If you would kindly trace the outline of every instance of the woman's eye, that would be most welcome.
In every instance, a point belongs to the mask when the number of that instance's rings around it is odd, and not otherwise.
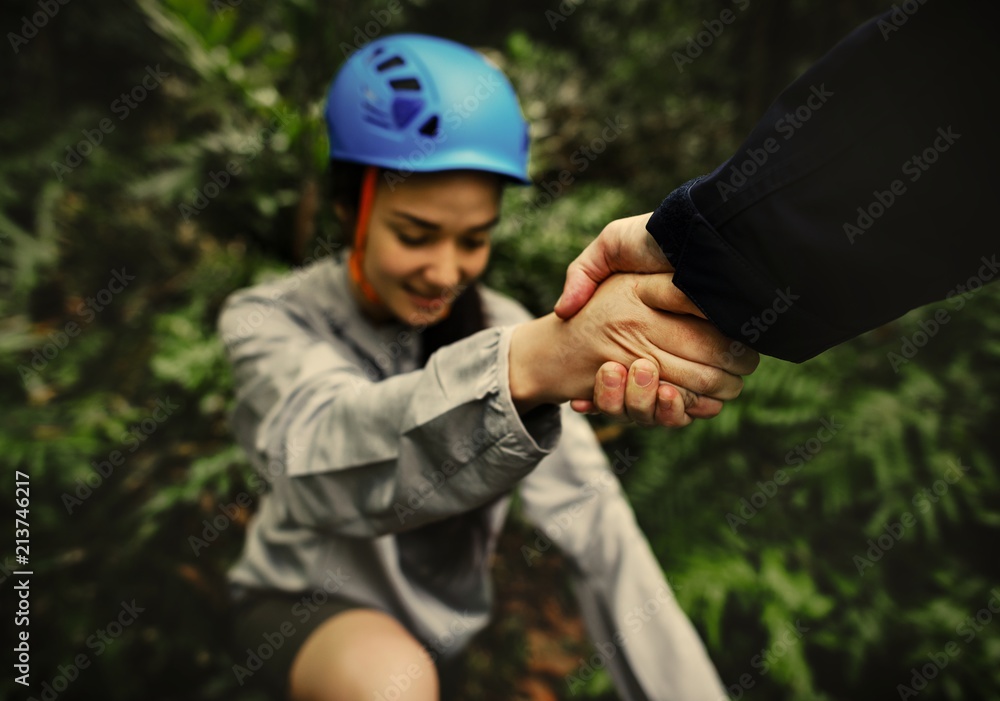
[[[487,244],[488,239],[484,238],[478,238],[474,239],[461,239],[461,246],[468,250],[473,250],[481,248]]]
[[[400,232],[396,232],[396,236],[401,243],[406,246],[415,247],[425,244],[428,239],[424,236],[411,236]]]

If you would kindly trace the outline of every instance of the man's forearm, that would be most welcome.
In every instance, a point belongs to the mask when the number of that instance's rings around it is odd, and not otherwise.
[[[981,269],[996,251],[992,212],[996,186],[997,130],[985,107],[1000,63],[987,14],[997,15],[994,6],[929,0],[903,21],[890,12],[856,30],[784,91],[733,157],[711,174],[676,189],[653,215],[647,226],[677,271],[673,282],[727,335],[767,354],[799,362],[922,304],[942,298]]]

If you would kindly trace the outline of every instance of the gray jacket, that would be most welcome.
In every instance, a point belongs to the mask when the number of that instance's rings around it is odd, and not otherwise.
[[[270,486],[248,528],[245,550],[229,574],[235,597],[249,587],[312,593],[313,602],[330,594],[392,614],[435,653],[447,657],[458,653],[488,622],[491,603],[489,564],[515,488],[537,535],[521,549],[530,566],[555,544],[572,563],[575,591],[597,652],[566,679],[569,686],[583,683],[599,667],[607,666],[623,698],[719,701],[726,696],[697,634],[680,608],[614,476],[634,458],[621,454],[613,469],[584,417],[551,406],[519,417],[509,396],[507,356],[513,326],[532,318],[521,305],[487,288],[481,288],[489,328],[437,351],[421,369],[419,335],[402,324],[371,325],[350,297],[345,264],[328,258],[279,279],[233,293],[220,315],[219,329],[235,371],[236,405],[232,419],[236,438]],[[465,574],[433,583],[419,569],[420,554],[436,544],[421,542],[418,527],[483,506],[489,528]],[[289,620],[309,615],[304,607]]]

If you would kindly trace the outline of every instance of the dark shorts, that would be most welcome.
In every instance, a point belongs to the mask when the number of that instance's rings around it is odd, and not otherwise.
[[[354,603],[331,597],[324,604],[317,604],[308,592],[292,593],[269,590],[258,590],[249,593],[231,606],[230,644],[233,661],[233,672],[240,686],[264,690],[273,701],[285,701],[288,697],[288,687],[291,668],[298,653],[311,633],[332,617],[347,610],[363,608]],[[444,662],[440,659],[436,662],[439,675],[442,701],[456,700],[460,669],[459,660]]]

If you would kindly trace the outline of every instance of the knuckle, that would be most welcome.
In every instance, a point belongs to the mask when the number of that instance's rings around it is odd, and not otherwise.
[[[725,399],[729,400],[736,399],[742,392],[744,385],[743,379],[739,376],[732,376],[728,383],[729,387],[732,387],[725,393]]]
[[[723,371],[713,367],[705,366],[699,366],[698,370],[694,372],[690,389],[700,394],[704,394],[713,395],[723,391],[725,387],[727,374]]]
[[[727,345],[721,349],[720,360],[720,366],[732,373],[742,375],[748,375],[754,372],[759,365],[760,357],[758,353],[741,342],[726,339]]]
[[[733,398],[738,397],[742,392],[745,384],[742,378],[737,377],[735,381],[735,385]]]
[[[695,399],[695,395],[688,391],[680,387],[675,386],[676,394],[670,399],[661,399],[658,401],[655,419],[656,423],[664,427],[673,428],[682,425],[683,419],[686,415],[686,411],[689,403]]]
[[[690,388],[701,394],[726,400],[736,398],[742,390],[743,381],[741,376],[715,368],[704,368],[698,375],[699,386]]]

